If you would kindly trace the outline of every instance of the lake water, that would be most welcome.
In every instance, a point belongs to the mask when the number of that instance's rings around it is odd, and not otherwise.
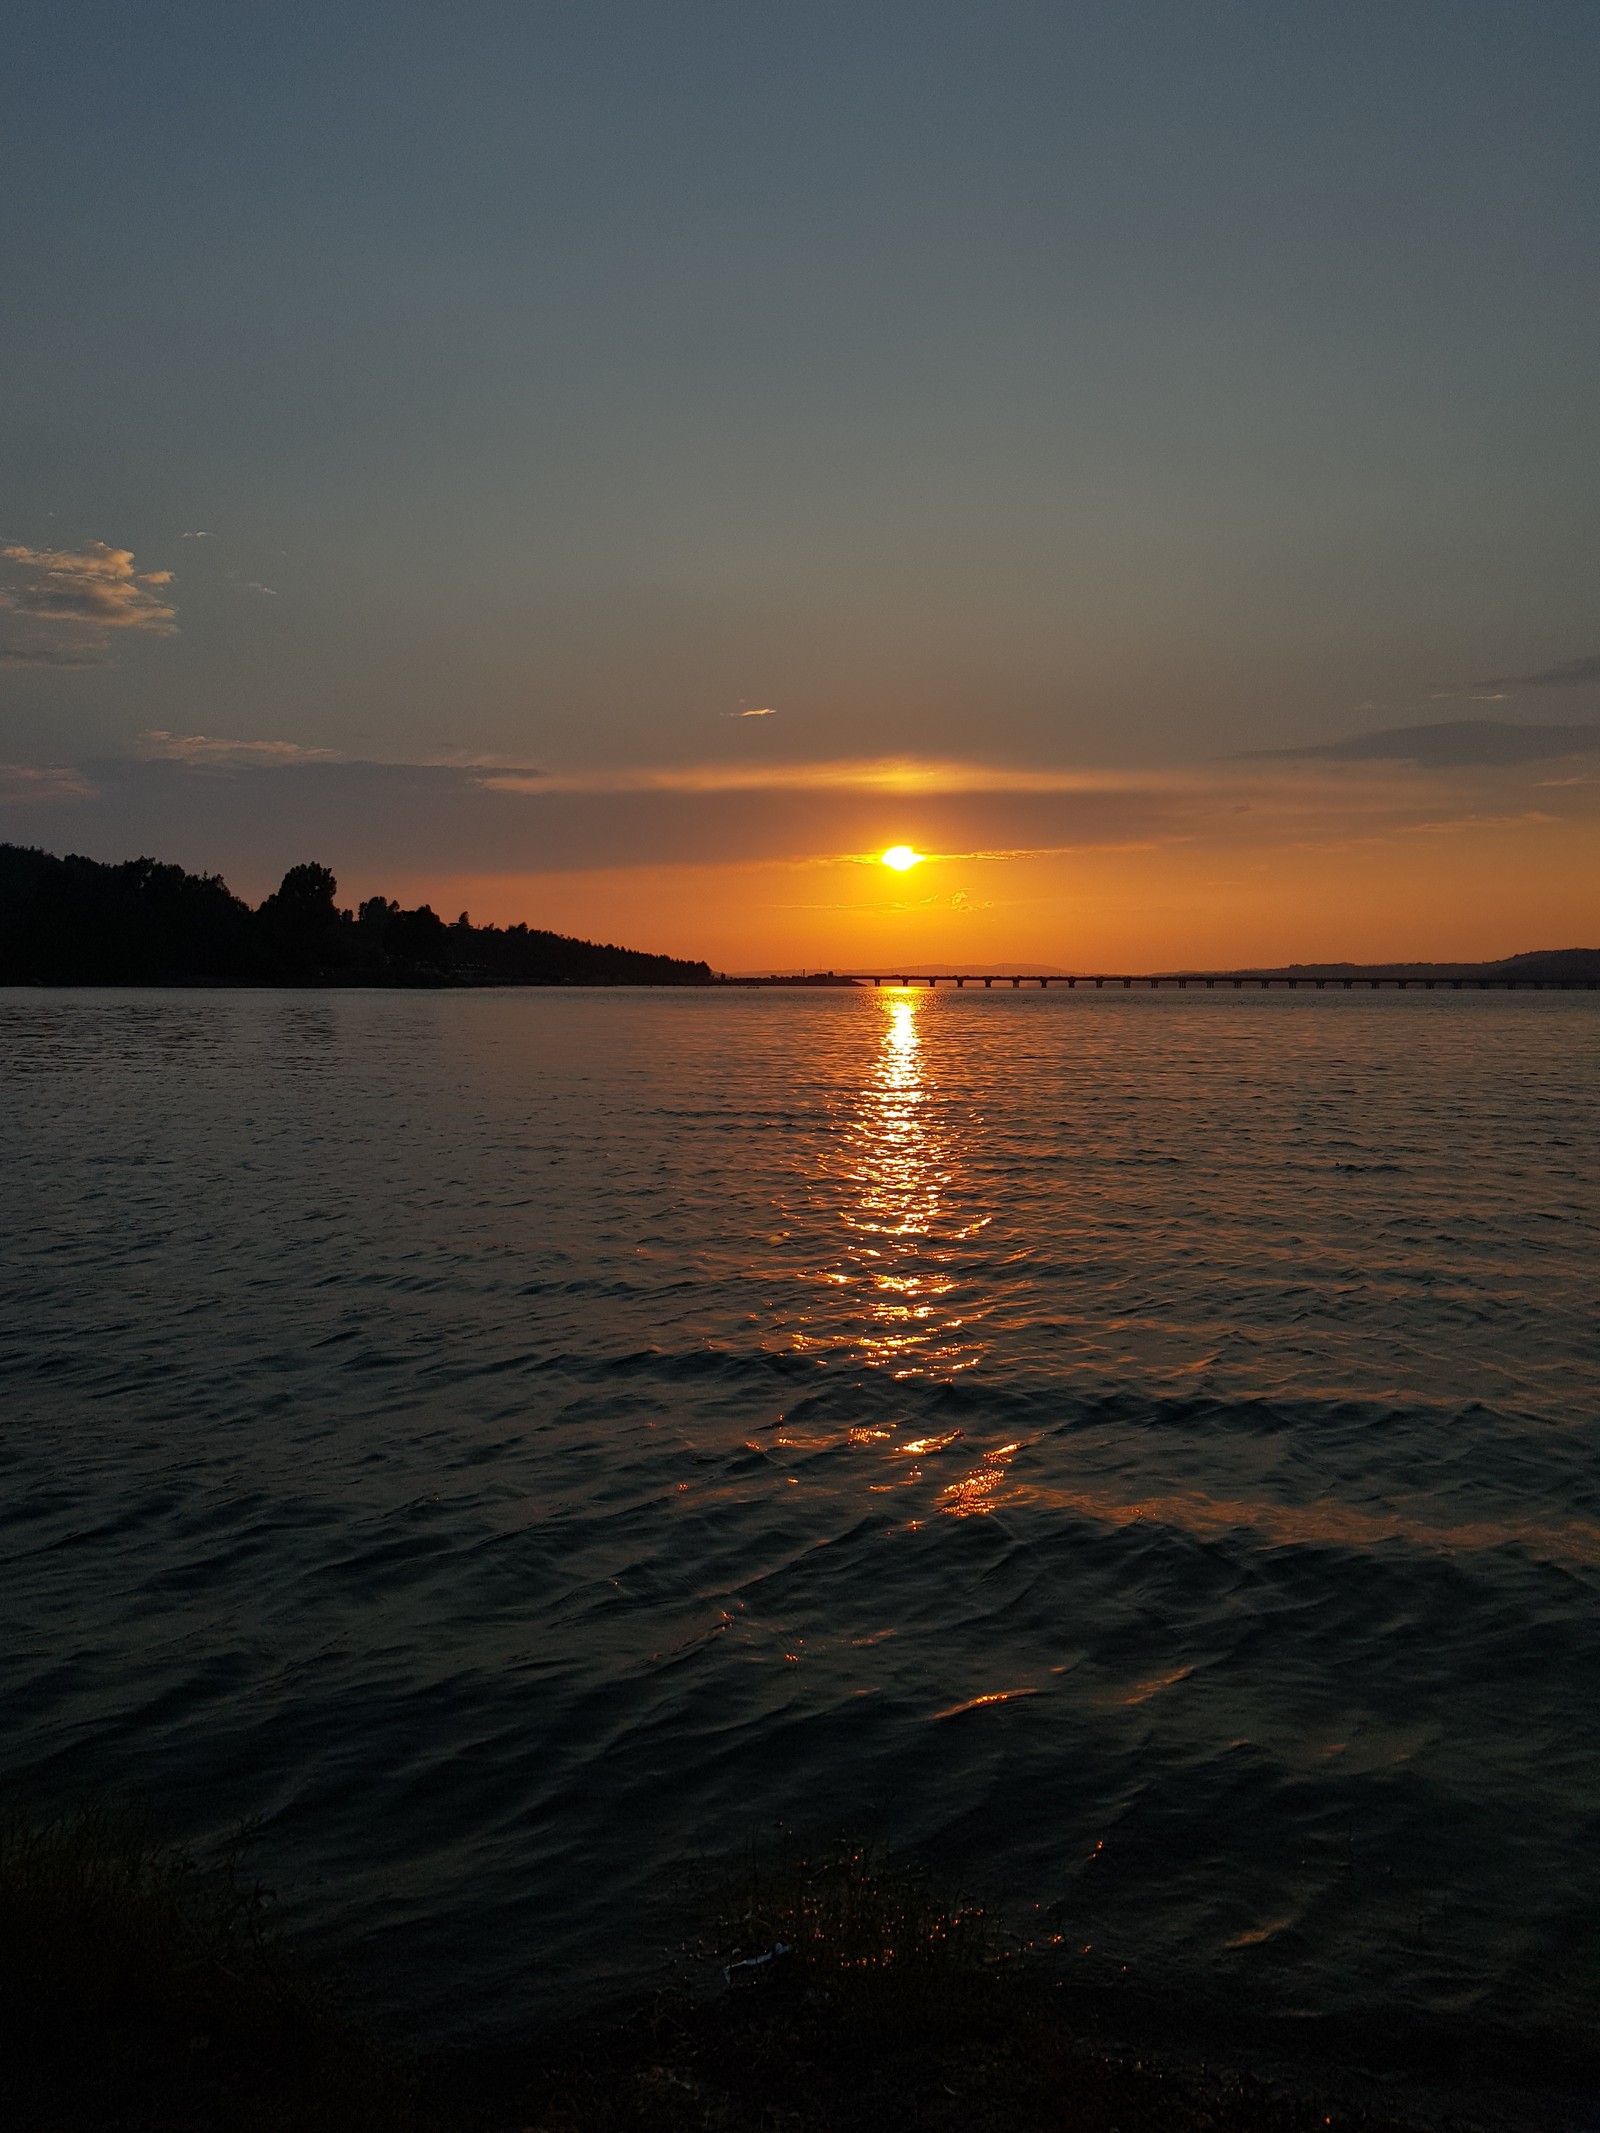
[[[1260,2007],[1568,2021],[1600,1992],[1600,1000],[1592,996],[617,993],[0,993],[4,1224],[0,1287],[0,1732],[7,1775],[45,1799],[99,1785],[149,1798],[174,1834],[201,1839],[248,1815],[293,1916],[342,1947],[425,2025],[459,2027],[594,2001],[650,1972],[684,1866],[725,1856],[774,1825],[877,1832],[1012,1902],[1081,1974],[1236,1989]]]

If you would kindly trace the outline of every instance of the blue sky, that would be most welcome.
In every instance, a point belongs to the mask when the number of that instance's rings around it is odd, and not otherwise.
[[[653,866],[818,865],[905,825],[849,764],[1008,765],[1019,789],[924,814],[947,848],[1070,850],[1142,836],[1217,841],[1176,799],[1230,758],[1465,716],[1513,724],[1600,719],[1600,676],[1521,682],[1596,655],[1598,170],[1593,112],[1600,16],[1591,5],[834,5],[88,6],[67,2],[13,26],[4,78],[3,547],[0,834],[119,856],[131,836],[260,890],[315,832],[354,891],[396,874],[424,883],[605,874],[604,914],[631,911],[617,852]],[[1541,770],[1537,805],[1506,773],[1406,770],[1411,821],[1550,815],[1581,879],[1588,742]],[[1326,769],[1318,803],[1273,818],[1333,847],[1371,814],[1389,826],[1399,787],[1356,802]],[[654,773],[771,772],[730,807],[649,789]],[[1039,782],[1072,774],[1113,790],[1097,833],[1092,803],[1041,809]],[[837,826],[792,793],[797,768],[839,765]],[[483,790],[483,769],[548,774],[571,796]],[[396,766],[420,766],[437,812],[395,809]],[[562,916],[582,919],[582,884],[561,885]]]

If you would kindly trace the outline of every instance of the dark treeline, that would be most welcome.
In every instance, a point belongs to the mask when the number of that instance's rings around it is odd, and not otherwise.
[[[254,909],[230,891],[220,876],[197,876],[145,857],[115,865],[0,843],[0,983],[231,985],[625,984],[696,985],[714,981],[707,964],[586,942],[521,924],[504,928],[443,921],[427,904],[410,910],[380,896],[353,911],[338,907],[336,877],[324,866],[303,863],[288,870],[279,888]]]

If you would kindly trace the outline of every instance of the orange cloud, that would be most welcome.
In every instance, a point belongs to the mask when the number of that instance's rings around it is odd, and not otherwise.
[[[1172,784],[1171,774],[1149,775],[994,765],[969,761],[899,757],[757,764],[725,762],[548,773],[523,769],[486,772],[478,781],[490,790],[535,794],[629,792],[721,793],[766,791],[843,792],[923,795],[996,793],[1076,793]]]
[[[3,595],[6,604],[20,613],[49,622],[73,624],[98,630],[131,629],[161,635],[176,634],[176,612],[166,591],[174,579],[171,571],[136,572],[132,552],[97,541],[80,550],[34,548],[15,543],[0,550],[0,557],[10,564],[18,582]]]
[[[151,758],[197,766],[208,765],[274,767],[307,762],[328,762],[338,760],[336,752],[281,740],[241,740],[201,735],[179,735],[158,728],[141,732],[138,737],[141,753]]]
[[[62,800],[75,800],[93,797],[98,789],[74,769],[63,766],[0,764],[0,805],[45,804]]]

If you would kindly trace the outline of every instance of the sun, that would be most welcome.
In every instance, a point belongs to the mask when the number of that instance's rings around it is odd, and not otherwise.
[[[881,854],[881,863],[898,872],[904,872],[921,863],[924,856],[907,845],[901,844],[889,848]]]

